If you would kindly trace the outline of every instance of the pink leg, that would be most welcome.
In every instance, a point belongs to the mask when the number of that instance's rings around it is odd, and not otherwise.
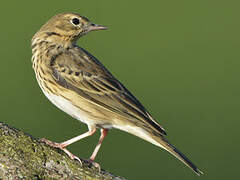
[[[44,138],[41,139],[41,141],[42,141],[49,145],[53,147],[58,148],[62,150],[72,159],[77,159],[81,164],[81,160],[78,157],[74,155],[66,149],[66,145],[67,146],[86,137],[93,135],[96,131],[96,128],[94,127],[90,127],[89,125],[89,131],[83,134],[73,138],[64,142],[60,143],[53,142]]]
[[[95,161],[94,160],[100,148],[103,141],[103,140],[107,134],[108,132],[108,130],[106,129],[101,129],[101,135],[99,139],[99,141],[94,150],[90,158],[91,161]]]
[[[84,138],[92,135],[96,132],[96,128],[95,127],[93,128],[94,127],[89,127],[89,131],[85,133],[71,139],[61,143],[60,144],[61,147],[64,148],[69,145]]]

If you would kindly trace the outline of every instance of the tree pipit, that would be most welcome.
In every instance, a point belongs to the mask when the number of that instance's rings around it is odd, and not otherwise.
[[[98,127],[101,131],[101,135],[98,143],[89,160],[92,164],[97,165],[94,161],[104,138],[107,134],[108,130],[112,128],[116,128],[132,134],[166,150],[177,158],[199,175],[202,173],[190,160],[167,141],[165,137],[166,133],[162,126],[157,123],[144,107],[133,95],[130,91],[125,88],[123,84],[118,81],[94,56],[84,49],[76,45],[78,39],[89,32],[99,30],[103,30],[108,29],[104,26],[94,24],[85,17],[75,13],[63,13],[55,16],[42,26],[40,30],[36,33],[32,39],[32,58],[33,68],[35,72],[38,83],[43,92],[49,100],[59,108],[74,118],[88,125],[89,131],[71,139],[61,143],[57,143],[44,139],[44,142],[54,147],[59,148],[68,154],[70,158],[81,160],[66,149],[67,146],[79,140],[94,134]]]

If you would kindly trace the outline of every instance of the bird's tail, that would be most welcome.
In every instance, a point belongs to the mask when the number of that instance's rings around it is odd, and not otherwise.
[[[123,126],[125,127],[118,126],[117,128],[132,134],[141,138],[155,145],[164,149],[173,155],[191,169],[198,175],[200,175],[204,173],[198,169],[187,157],[176,148],[168,142],[164,136],[164,135],[156,133],[153,133],[156,135],[153,135],[152,131],[134,126]]]
[[[151,142],[154,144],[164,149],[173,155],[191,169],[198,175],[200,175],[204,173],[198,169],[188,158],[175,147],[168,142],[163,136],[154,136],[153,138],[155,142]]]
[[[155,145],[164,149],[173,155],[191,169],[198,175],[200,175],[204,173],[198,169],[187,157],[176,148],[168,142],[164,136],[165,135],[160,134],[152,135],[154,134],[149,132],[145,129],[135,127],[127,126],[123,127],[125,128],[118,128],[124,131],[128,132],[145,140]]]

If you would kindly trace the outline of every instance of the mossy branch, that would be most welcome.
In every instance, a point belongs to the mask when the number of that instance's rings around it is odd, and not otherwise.
[[[88,180],[125,180],[125,179],[114,175],[106,171],[102,170],[99,173],[99,169],[94,167],[90,168],[88,163],[83,160],[81,165],[77,160],[72,160],[62,151],[51,147],[43,143],[38,139],[31,136],[19,130],[0,122],[0,179],[35,179],[39,180],[58,179],[65,179]]]

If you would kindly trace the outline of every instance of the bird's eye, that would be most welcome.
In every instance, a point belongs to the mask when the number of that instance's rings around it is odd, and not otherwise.
[[[79,25],[80,24],[80,20],[78,18],[74,18],[70,21],[75,25]]]

